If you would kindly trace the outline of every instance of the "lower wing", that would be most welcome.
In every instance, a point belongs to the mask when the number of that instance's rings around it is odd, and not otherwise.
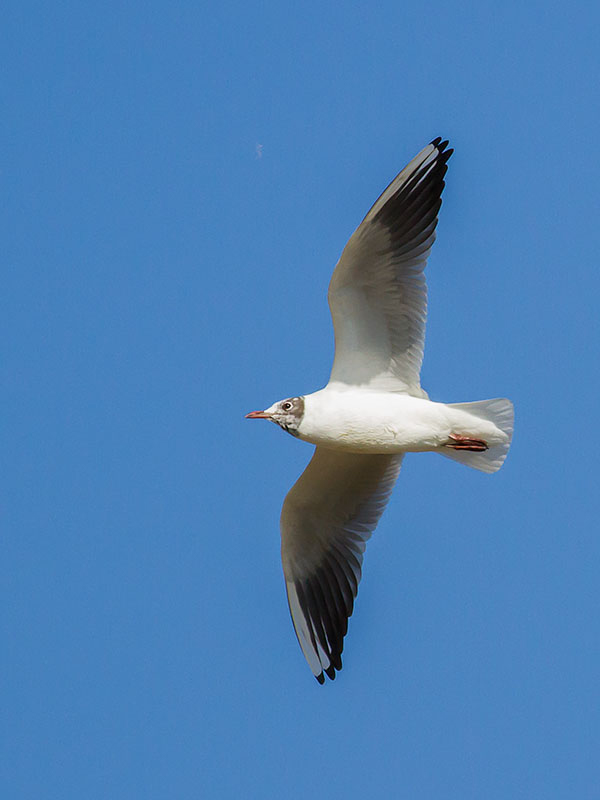
[[[317,448],[310,462],[285,499],[281,517],[282,559],[290,611],[300,645],[314,675],[320,683],[324,683],[324,672],[332,679],[342,666],[341,659],[344,639],[360,582],[364,549],[385,508],[401,467],[402,455],[356,454]]]

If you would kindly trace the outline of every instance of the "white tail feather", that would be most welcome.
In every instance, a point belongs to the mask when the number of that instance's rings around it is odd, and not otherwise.
[[[440,454],[473,468],[488,473],[494,473],[501,467],[507,455],[512,439],[514,424],[514,408],[512,402],[505,398],[493,398],[495,399],[466,403],[449,404],[450,407],[465,411],[472,415],[491,422],[509,437],[505,443],[492,446],[484,452],[477,452],[447,448],[439,449]]]

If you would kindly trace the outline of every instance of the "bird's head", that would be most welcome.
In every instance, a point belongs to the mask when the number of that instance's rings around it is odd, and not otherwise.
[[[255,411],[246,415],[246,419],[267,419],[276,423],[283,429],[294,436],[298,436],[298,430],[304,415],[305,402],[303,396],[299,396],[285,399],[274,404],[263,411]]]

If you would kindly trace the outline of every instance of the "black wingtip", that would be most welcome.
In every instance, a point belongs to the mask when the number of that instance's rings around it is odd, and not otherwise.
[[[325,673],[331,680],[335,680],[336,674],[336,669],[331,663],[325,670],[318,675],[314,675],[319,684],[322,685],[325,683]]]
[[[449,140],[442,140],[441,136],[436,138],[430,142],[430,145],[436,147],[439,152],[444,154],[446,160],[451,156],[454,151],[452,148],[447,150],[446,149],[449,143]]]

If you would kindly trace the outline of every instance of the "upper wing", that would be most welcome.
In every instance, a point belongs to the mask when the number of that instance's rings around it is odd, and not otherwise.
[[[453,151],[446,149],[448,142],[435,139],[404,168],[378,199],[347,243],[330,282],[328,298],[335,331],[335,357],[329,383],[351,384],[384,391],[399,391],[426,397],[420,386],[419,374],[423,355],[427,300],[426,281],[423,273],[434,239],[448,159]]]
[[[341,655],[343,643],[361,575],[362,558],[366,542],[375,528],[388,500],[401,466],[402,455],[354,454],[317,448],[308,466],[287,495],[281,514],[282,559],[290,610],[298,640],[311,669],[319,682],[324,683],[323,671],[332,679],[342,666]]]

